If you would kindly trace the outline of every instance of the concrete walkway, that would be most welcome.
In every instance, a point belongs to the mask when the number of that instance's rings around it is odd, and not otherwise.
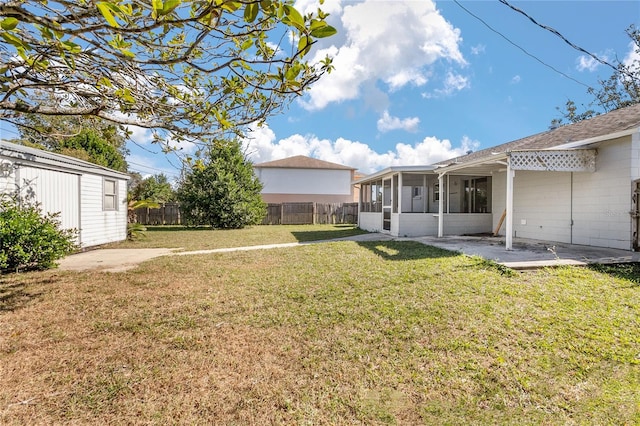
[[[337,241],[379,241],[392,240],[391,236],[372,233],[328,240],[262,245],[190,251],[183,251],[179,248],[133,249],[96,249],[71,255],[64,258],[59,262],[59,269],[76,271],[97,270],[104,272],[123,272],[134,268],[143,262],[161,256],[180,256],[257,250],[300,246]]]
[[[462,253],[471,256],[479,256],[496,262],[512,269],[522,270],[553,266],[570,265],[583,266],[592,263],[615,263],[640,262],[640,253],[621,250],[555,243],[554,245],[533,240],[514,239],[513,250],[507,251],[504,247],[504,237],[449,236],[441,238],[433,237],[395,238],[378,232],[328,240],[264,245],[191,251],[177,251],[181,249],[162,248],[158,249],[99,249],[71,255],[61,260],[59,269],[80,271],[87,270],[99,270],[105,272],[123,272],[136,267],[140,263],[161,256],[177,256],[194,255],[302,246],[337,241],[417,241],[424,244]]]

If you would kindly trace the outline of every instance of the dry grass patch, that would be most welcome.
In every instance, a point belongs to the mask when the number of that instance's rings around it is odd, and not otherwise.
[[[1,277],[0,292],[0,424],[106,423],[137,424],[464,424],[506,423],[517,424],[631,424],[640,422],[640,346],[638,309],[640,298],[637,288],[618,278],[585,269],[566,268],[512,276],[486,262],[410,242],[359,243],[344,242],[274,250],[158,259],[122,274],[41,272]]]
[[[109,248],[176,248],[180,247],[186,250],[199,250],[283,243],[288,243],[323,240],[346,237],[366,233],[353,225],[283,225],[271,226],[265,225],[229,230],[215,230],[209,227],[188,228],[181,226],[148,226],[147,238],[132,242],[128,241],[110,245]]]

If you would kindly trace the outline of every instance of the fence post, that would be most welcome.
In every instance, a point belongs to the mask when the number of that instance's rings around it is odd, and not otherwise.
[[[312,224],[315,225],[316,223],[316,219],[317,209],[316,202],[313,202],[312,205]]]

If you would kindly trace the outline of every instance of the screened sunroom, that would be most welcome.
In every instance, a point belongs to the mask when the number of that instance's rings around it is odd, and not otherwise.
[[[359,227],[370,232],[381,232],[400,237],[439,235],[439,219],[441,214],[443,219],[442,232],[446,235],[473,234],[491,232],[492,221],[491,200],[491,176],[439,175],[436,166],[407,166],[405,167],[391,167],[356,181],[360,186],[359,215]]]

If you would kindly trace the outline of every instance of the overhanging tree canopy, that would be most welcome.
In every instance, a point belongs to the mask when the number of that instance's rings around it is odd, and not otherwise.
[[[156,140],[185,139],[206,141],[223,133],[236,132],[244,125],[261,120],[278,111],[289,101],[331,68],[331,59],[327,58],[315,65],[303,60],[315,39],[332,35],[336,30],[325,22],[326,15],[321,11],[303,16],[286,0],[153,0],[67,1],[11,0],[0,4],[0,114],[0,118],[12,122],[22,113],[96,116],[121,124],[132,124],[156,130]]]

